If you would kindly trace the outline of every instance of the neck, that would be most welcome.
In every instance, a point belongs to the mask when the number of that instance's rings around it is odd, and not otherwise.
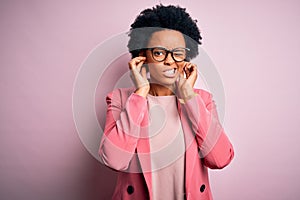
[[[162,85],[151,83],[150,85],[150,89],[149,94],[153,95],[154,96],[165,96],[174,95],[173,88],[174,87],[167,87]]]

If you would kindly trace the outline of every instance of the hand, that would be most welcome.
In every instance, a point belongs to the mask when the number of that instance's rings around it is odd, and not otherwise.
[[[131,71],[131,78],[133,81],[137,89],[136,89],[135,93],[141,96],[146,97],[149,92],[150,88],[150,85],[147,79],[146,73],[147,73],[145,65],[144,67],[143,65],[146,60],[146,57],[140,56],[132,59],[128,64]]]
[[[184,100],[185,101],[191,98],[196,95],[195,94],[193,88],[195,83],[197,79],[197,67],[195,64],[188,62],[184,62],[183,65],[181,72],[176,83],[177,88],[177,92],[179,96],[179,98]],[[185,77],[184,78],[184,73],[187,76]]]

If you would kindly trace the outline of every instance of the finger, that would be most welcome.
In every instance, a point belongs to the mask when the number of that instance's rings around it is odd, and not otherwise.
[[[136,57],[132,60],[137,64],[142,61],[145,61],[146,59],[146,57],[138,56],[140,57]]]
[[[144,63],[144,61],[142,59],[137,65],[136,67],[137,71],[141,72],[141,69]]]
[[[191,63],[189,67],[188,68],[190,71],[191,73],[194,69],[195,71],[197,67],[196,64]]]
[[[137,60],[136,59],[132,59],[128,64],[129,65],[129,69],[131,69],[131,70],[136,68],[136,64]],[[138,62],[139,62],[139,61],[138,60]]]
[[[131,62],[127,63],[129,64],[129,68],[131,69],[136,68],[136,67],[141,61],[145,61],[146,59],[146,57],[138,56],[140,57],[136,57],[129,61]]]
[[[190,68],[190,75],[188,81],[192,87],[193,87],[197,79],[198,74],[197,67],[194,63]]]
[[[180,69],[179,71],[181,75],[182,74],[184,77],[185,70],[184,72],[185,68],[184,70],[186,63],[184,63]]]
[[[185,71],[183,69],[180,73],[180,74],[183,78],[184,76]]]
[[[187,63],[188,62],[184,61],[180,63],[178,63],[178,69],[180,72],[184,70],[184,68]]]
[[[144,56],[137,56],[139,57],[134,57],[141,60],[145,60],[147,58]]]
[[[141,74],[143,78],[147,79],[147,72],[146,67],[142,67],[141,70]]]
[[[191,63],[188,63],[185,67],[184,69],[186,74],[186,78],[188,78],[189,77],[191,73],[190,72]]]
[[[183,74],[179,74],[179,82],[178,82],[181,87],[185,81],[184,75]]]
[[[197,74],[197,66],[194,64],[192,64],[189,69],[190,74],[194,76],[198,75]]]

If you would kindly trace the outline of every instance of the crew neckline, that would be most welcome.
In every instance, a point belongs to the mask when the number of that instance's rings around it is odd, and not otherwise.
[[[175,97],[175,94],[171,95],[164,95],[156,96],[149,94],[146,95],[148,96],[157,98],[162,97],[166,97],[164,98],[171,97]]]

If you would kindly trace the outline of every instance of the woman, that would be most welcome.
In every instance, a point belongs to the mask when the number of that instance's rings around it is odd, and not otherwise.
[[[142,11],[131,26],[130,37],[128,45],[129,50],[132,55],[129,65],[131,72],[131,77],[135,84],[136,88],[118,89],[108,94],[107,99],[108,106],[105,130],[100,145],[99,154],[103,163],[119,173],[116,188],[112,199],[136,199],[140,200],[147,199],[212,199],[208,176],[208,168],[215,169],[221,169],[229,164],[233,158],[234,152],[231,144],[219,122],[215,105],[210,92],[193,88],[197,78],[197,66],[188,61],[198,55],[198,45],[202,39],[196,23],[183,8],[172,6],[159,5],[153,8]]]

